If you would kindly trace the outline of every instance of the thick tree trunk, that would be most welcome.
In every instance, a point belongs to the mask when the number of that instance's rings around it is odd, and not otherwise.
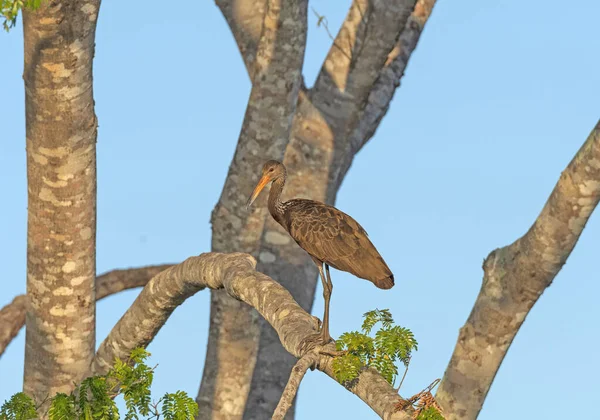
[[[435,3],[433,0],[394,0],[370,2],[355,0],[327,58],[315,87],[308,92],[301,92],[292,127],[290,141],[285,150],[284,162],[289,171],[284,197],[305,197],[332,203],[355,154],[372,136],[386,111],[423,27]],[[317,282],[317,270],[307,254],[297,246],[279,226],[269,219],[260,232],[257,226],[253,226],[261,236],[259,249],[251,252],[259,257],[258,269],[281,282],[305,310],[310,311]],[[260,342],[250,393],[244,414],[244,419],[263,419],[271,415],[287,382],[290,370],[296,359],[283,349],[275,332],[264,320],[260,319]],[[242,1],[238,0],[216,0],[232,31],[251,77],[253,73],[252,68],[265,0]],[[232,354],[238,354],[247,348],[247,339],[257,332],[246,324],[240,322],[226,329],[221,327],[219,337],[209,343],[205,369],[228,371],[228,365],[216,358],[215,350],[217,346]],[[232,310],[223,303],[212,302],[211,329],[217,328],[224,314]],[[235,306],[235,313],[239,322],[244,313],[247,319],[253,311],[249,308]],[[208,381],[205,374],[202,386],[221,387],[216,382],[217,376]],[[222,251],[235,251],[239,249],[231,245]],[[293,417],[293,408],[288,413],[288,417]],[[260,169],[261,160],[254,170]],[[269,155],[263,151],[257,154]]]
[[[96,144],[97,128],[92,89],[92,67],[96,23],[100,4],[99,0],[85,1],[44,1],[39,11],[23,13],[25,58],[24,75],[26,98],[26,116],[28,195],[27,296],[29,301],[26,319],[26,337],[24,391],[39,402],[58,392],[68,392],[87,370],[94,356],[95,342],[95,285],[96,187]]]
[[[307,18],[307,0],[289,2],[281,0],[270,0],[267,5],[260,38],[253,63],[255,79],[248,104],[238,143],[220,199],[212,214],[212,251],[239,251],[257,255],[266,212],[264,207],[251,211],[246,208],[245,203],[256,181],[263,162],[269,158],[281,159],[288,141],[293,116],[295,111],[302,80],[301,72],[306,42]],[[219,291],[211,293],[211,320],[207,356],[201,387],[197,399],[200,408],[198,419],[232,419],[241,418],[250,386],[258,344],[258,317],[257,312]]]

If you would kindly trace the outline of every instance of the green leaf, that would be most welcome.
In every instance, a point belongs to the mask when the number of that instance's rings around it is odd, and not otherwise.
[[[71,394],[69,395],[62,393],[58,393],[52,400],[49,410],[49,420],[77,420],[76,403],[75,397]]]
[[[387,355],[393,360],[399,359],[403,362],[405,366],[408,365],[412,351],[417,349],[417,343],[412,332],[405,328],[398,326],[394,326],[378,330],[375,337],[375,346],[377,351]]]
[[[364,320],[362,326],[362,332],[353,331],[342,334],[336,342],[337,351],[346,351],[347,353],[334,359],[334,372],[338,380],[343,381],[354,379],[358,374],[361,368],[365,366],[374,368],[392,385],[398,374],[396,363],[399,359],[408,367],[412,351],[417,350],[417,343],[413,334],[409,329],[394,325],[394,321],[391,312],[387,309],[375,309],[364,314]],[[380,327],[375,333],[375,338],[368,336],[379,323]]]
[[[352,380],[358,377],[361,369],[364,365],[359,356],[355,355],[351,353],[348,353],[337,357],[333,360],[332,365],[333,371],[336,378],[340,383],[344,383]]]
[[[34,401],[29,396],[22,392],[20,392],[13,395],[9,400],[4,403],[0,409],[0,419],[5,420],[26,420],[39,418],[38,417]]]
[[[192,420],[198,415],[198,406],[196,402],[183,391],[178,391],[175,393],[166,393],[161,400],[162,404],[162,414],[165,420]]]
[[[393,360],[389,356],[384,354],[385,355],[380,355],[372,360],[371,365],[373,367],[383,376],[390,385],[393,385],[395,378],[398,374],[398,370]]]
[[[365,334],[354,331],[352,332],[342,334],[336,343],[337,349],[341,351],[346,350],[360,358],[363,363],[367,363],[368,359],[372,357],[375,350],[373,339]]]
[[[17,18],[19,12],[23,7],[29,10],[36,10],[41,6],[42,0],[0,0],[0,14],[4,19],[3,25],[4,29],[8,32],[11,28],[15,26]]]
[[[363,314],[364,320],[362,325],[362,329],[365,334],[369,334],[376,323],[381,323],[384,328],[390,327],[394,322],[391,314],[389,310],[385,309],[381,310],[375,309],[375,310],[367,312]]]

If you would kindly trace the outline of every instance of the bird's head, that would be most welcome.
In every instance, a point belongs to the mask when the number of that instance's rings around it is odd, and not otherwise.
[[[286,170],[283,164],[277,161],[273,160],[269,160],[263,165],[261,177],[258,182],[247,202],[247,207],[250,207],[255,200],[263,189],[270,183],[280,178],[285,178],[286,174]]]

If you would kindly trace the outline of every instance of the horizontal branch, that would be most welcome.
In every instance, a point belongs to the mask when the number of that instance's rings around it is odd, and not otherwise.
[[[145,286],[150,279],[160,272],[171,266],[171,264],[147,266],[146,267],[114,270],[101,275],[96,278],[96,299],[100,300],[108,296],[124,290]],[[12,302],[8,304],[0,310],[0,355],[1,357],[7,347],[25,324],[26,304],[27,302],[26,295],[20,295],[14,298]]]
[[[525,235],[510,245],[493,251],[483,263],[484,274],[482,287],[466,324],[461,330],[455,349],[437,393],[437,399],[449,419],[475,419],[478,415],[495,376],[514,338],[532,307],[559,272],[574,248],[590,216],[600,200],[600,120],[584,144],[564,171],[537,219]]]
[[[282,344],[287,351],[299,359],[307,350],[302,346],[306,338],[317,333],[317,324],[312,316],[302,309],[287,290],[269,277],[255,270],[256,260],[248,254],[234,253],[229,254],[206,253],[199,256],[189,258],[182,263],[171,267],[160,273],[150,281],[100,346],[93,364],[93,374],[104,374],[116,358],[125,359],[134,348],[147,346],[165,323],[175,308],[195,293],[205,288],[225,290],[228,295],[254,307],[276,331]],[[407,419],[411,416],[406,411],[396,412],[395,406],[403,400],[379,373],[372,369],[365,369],[351,387],[347,388],[366,403],[384,419]],[[335,379],[332,367],[333,357],[321,353],[316,368]]]

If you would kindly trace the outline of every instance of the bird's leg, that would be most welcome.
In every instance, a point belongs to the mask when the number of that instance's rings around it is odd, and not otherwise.
[[[331,340],[331,336],[329,334],[329,304],[332,287],[329,279],[325,276],[322,264],[319,260],[312,258],[318,268],[323,287],[323,294],[325,301],[325,307],[322,326],[319,333],[307,337],[301,342],[302,353],[304,354],[316,346],[328,344]]]
[[[329,308],[332,286],[329,276],[329,269],[327,264],[325,264],[327,274],[326,278],[323,271],[322,265],[319,265],[319,271],[322,282],[323,288],[323,295],[325,303],[324,313],[323,320],[323,324],[321,330],[321,336],[322,344],[326,344],[330,342],[332,338],[329,333]]]

